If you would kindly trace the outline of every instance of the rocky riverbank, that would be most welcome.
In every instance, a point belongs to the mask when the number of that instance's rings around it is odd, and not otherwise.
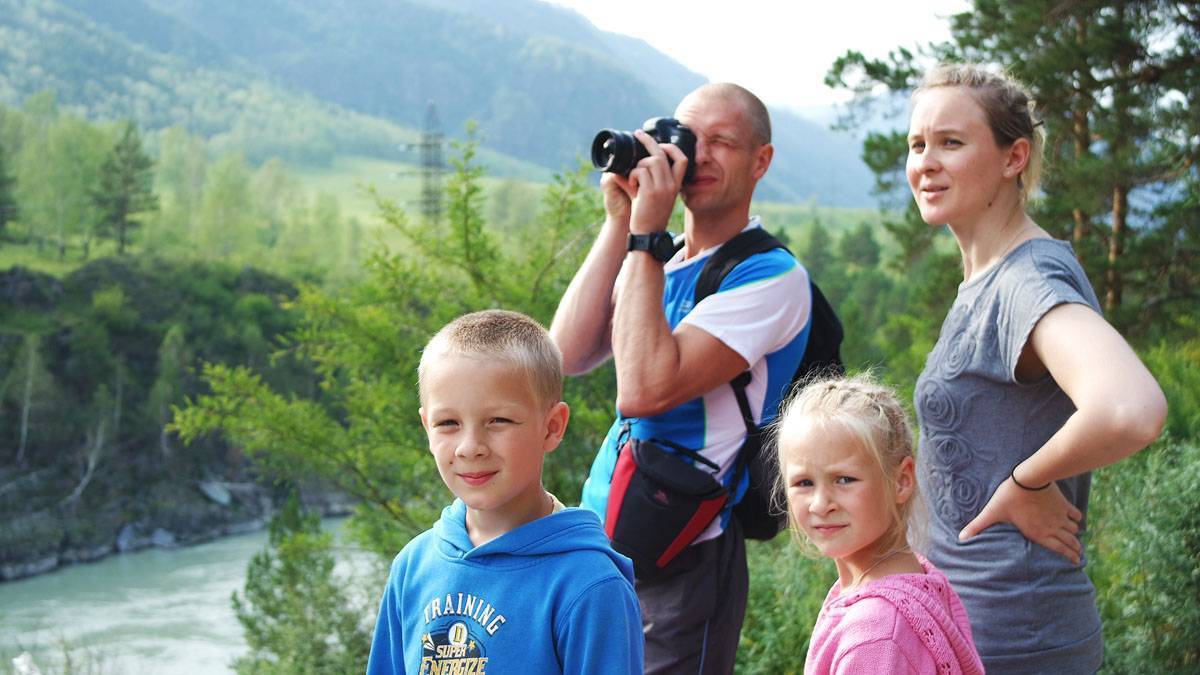
[[[178,488],[168,500],[161,499],[164,486],[153,486],[147,494],[133,495],[128,499],[141,499],[139,504],[112,503],[96,510],[81,512],[79,508],[58,507],[15,516],[0,527],[0,582],[46,573],[64,565],[92,562],[109,556],[153,547],[166,548],[194,545],[225,536],[264,529],[283,497],[270,487],[251,482],[198,481]],[[302,490],[302,500],[306,507],[326,516],[348,515],[352,505],[337,493]]]

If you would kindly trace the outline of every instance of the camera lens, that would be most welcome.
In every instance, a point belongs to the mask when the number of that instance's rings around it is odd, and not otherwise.
[[[591,158],[594,166],[602,171],[611,172],[627,176],[640,158],[637,151],[641,146],[630,133],[609,129],[603,129],[594,138],[591,150]]]

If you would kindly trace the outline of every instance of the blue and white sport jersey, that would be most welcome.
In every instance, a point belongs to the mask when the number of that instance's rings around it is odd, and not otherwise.
[[[771,421],[803,356],[809,335],[812,300],[811,287],[807,271],[785,250],[777,249],[752,256],[733,269],[722,281],[718,291],[694,305],[695,286],[705,262],[720,246],[705,250],[685,261],[681,250],[665,266],[664,308],[667,321],[672,330],[685,323],[707,332],[741,355],[751,366],[752,379],[746,392],[756,422],[762,425]],[[719,479],[737,494],[730,507],[741,499],[748,481],[730,487],[731,469],[747,433],[733,389],[726,384],[660,415],[643,418],[625,418],[618,414],[594,462],[582,492],[581,505],[605,518],[609,489],[618,454],[617,439],[626,420],[631,422],[631,434],[638,439],[661,438],[698,450],[720,467]],[[696,543],[714,538],[723,531],[730,513],[729,508],[697,538]],[[762,226],[756,215],[745,229]]]

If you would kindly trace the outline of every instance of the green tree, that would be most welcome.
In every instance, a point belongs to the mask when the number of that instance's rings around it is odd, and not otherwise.
[[[801,258],[812,279],[824,285],[820,280],[824,279],[827,272],[835,263],[836,253],[833,240],[828,230],[818,218],[814,220],[808,235],[804,251]]]
[[[185,443],[219,430],[269,472],[300,482],[321,478],[360,501],[352,525],[362,545],[390,558],[410,536],[424,529],[449,498],[426,451],[427,442],[416,415],[419,405],[413,379],[422,346],[437,329],[461,313],[495,305],[525,311],[547,322],[569,278],[585,256],[598,219],[599,200],[582,171],[561,175],[548,189],[533,233],[506,246],[484,224],[480,169],[474,164],[474,140],[461,146],[454,176],[446,182],[446,218],[440,225],[411,220],[393,201],[377,199],[385,220],[405,238],[399,252],[379,251],[367,260],[365,280],[332,294],[304,285],[296,304],[302,315],[301,325],[290,339],[292,353],[311,361],[320,378],[320,401],[278,394],[250,369],[207,365],[203,374],[212,391],[191,401],[176,414],[176,422]],[[562,495],[577,495],[584,468],[609,421],[613,394],[610,369],[567,382],[567,396],[573,410],[572,445],[556,452],[547,476],[548,488]]]
[[[8,172],[10,163],[9,154],[4,143],[0,142],[0,238],[5,237],[8,224],[16,220],[19,213],[15,193],[16,178]]]
[[[844,232],[838,240],[839,256],[843,262],[864,270],[872,270],[876,268],[880,260],[881,254],[881,248],[873,233],[871,226],[867,222],[862,222],[851,229]]]
[[[186,343],[186,328],[180,323],[173,323],[164,334],[158,353],[158,361],[157,374],[148,396],[147,403],[150,418],[156,420],[159,430],[159,450],[164,461],[171,457],[170,428],[172,406],[182,402],[186,373],[190,366],[191,355]]]
[[[136,126],[132,121],[126,121],[118,139],[101,166],[99,182],[93,190],[92,198],[98,210],[97,233],[103,237],[116,238],[119,255],[123,255],[128,241],[129,231],[141,223],[135,216],[158,209],[159,204],[157,195],[153,192],[153,160],[143,151],[141,139]]]
[[[251,175],[242,156],[238,154],[230,154],[219,159],[209,167],[204,181],[205,185],[196,222],[196,234],[191,240],[199,246],[201,255],[216,259],[251,260],[261,250],[258,234],[260,221],[256,218],[253,197],[249,187]]]
[[[334,574],[335,561],[330,534],[321,531],[320,521],[315,514],[302,512],[294,494],[269,524],[269,548],[254,555],[249,563],[243,595],[233,592],[232,603],[250,650],[249,654],[237,658],[231,666],[241,675],[319,675],[363,671],[372,637],[363,624],[370,613],[347,596]]]
[[[55,244],[60,261],[65,258],[67,249],[75,239],[82,238],[81,245],[86,253],[97,213],[90,191],[97,182],[109,142],[106,134],[86,121],[70,115],[59,115],[34,126],[31,137],[27,139],[17,160],[17,200],[22,206],[22,219],[39,243],[49,240]]]
[[[15,463],[18,467],[26,467],[33,429],[46,421],[39,420],[35,414],[50,408],[55,396],[53,378],[47,369],[42,353],[42,338],[32,331],[24,336],[15,362],[0,383],[0,401],[10,402],[19,410],[18,435]]]
[[[194,226],[199,214],[208,166],[207,150],[203,138],[190,134],[184,127],[174,126],[162,132],[159,143],[160,150],[156,178],[157,190],[161,197],[161,208],[156,217],[149,222],[144,237],[148,248],[179,244],[194,239]]]

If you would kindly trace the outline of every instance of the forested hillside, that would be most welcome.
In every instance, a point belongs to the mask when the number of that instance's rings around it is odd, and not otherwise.
[[[546,174],[487,157],[487,149],[555,171],[571,166],[588,151],[591,138],[602,127],[632,128],[648,117],[670,114],[679,98],[704,80],[640,41],[600,31],[572,11],[532,0],[430,2],[377,0],[336,5],[309,0],[274,0],[254,3],[139,0],[99,3],[82,0],[0,0],[0,103],[17,106],[30,94],[50,88],[64,105],[81,107],[93,120],[131,118],[150,131],[178,124],[216,142],[218,149],[242,151],[253,164],[275,157],[306,164],[327,164],[334,155],[359,154],[393,159],[424,121],[428,102],[434,101],[444,132],[458,136],[469,118],[480,123],[482,157],[494,171],[542,179]],[[760,195],[767,200],[867,206],[870,177],[852,141],[784,110],[775,110],[777,157]]]

